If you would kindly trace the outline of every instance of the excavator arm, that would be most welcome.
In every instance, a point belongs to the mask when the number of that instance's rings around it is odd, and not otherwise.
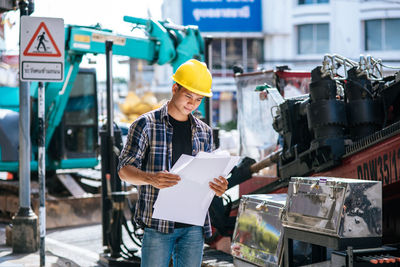
[[[53,83],[46,88],[46,95],[48,90],[55,91],[54,98],[45,100],[48,102],[46,111],[48,124],[46,135],[46,147],[48,146],[55,128],[60,122],[68,99],[69,93],[75,80],[83,55],[90,53],[97,54],[101,54],[105,53],[105,40],[113,40],[113,54],[118,55],[127,56],[131,58],[141,59],[145,60],[151,64],[156,63],[160,65],[169,64],[175,69],[182,63],[191,58],[202,58],[204,53],[204,44],[197,27],[191,26],[177,26],[166,23],[161,23],[157,21],[125,16],[124,21],[131,23],[143,29],[146,37],[135,37],[120,35],[114,33],[108,30],[104,30],[95,27],[67,26],[65,29],[66,51],[65,66],[65,78],[63,83]]]

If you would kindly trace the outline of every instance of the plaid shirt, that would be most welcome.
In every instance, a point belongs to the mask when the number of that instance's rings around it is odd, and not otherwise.
[[[145,114],[138,118],[130,127],[126,144],[120,155],[119,160],[118,170],[127,165],[131,165],[146,172],[158,172],[170,169],[172,160],[172,142],[173,128],[168,119],[168,103],[158,109]],[[153,206],[160,190],[150,185],[137,186],[139,196],[136,205],[135,220],[139,225],[149,227],[164,233],[172,233],[174,228],[174,222],[152,218],[153,210]],[[190,114],[189,118],[191,122],[192,136],[192,155],[196,155],[200,151],[212,152],[212,131],[210,127]],[[207,212],[204,228],[204,233],[206,237],[211,237],[212,233],[209,215]]]

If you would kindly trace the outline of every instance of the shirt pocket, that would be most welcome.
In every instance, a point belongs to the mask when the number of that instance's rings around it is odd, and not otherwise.
[[[193,154],[195,155],[200,151],[207,151],[209,146],[210,146],[209,142],[208,134],[205,132],[198,132],[195,134],[194,143],[195,145],[193,149],[195,153]]]
[[[154,145],[153,145],[149,151],[149,160],[148,164],[150,171],[152,171],[156,172],[166,170],[166,166],[168,162],[167,159],[167,151],[166,146]]]

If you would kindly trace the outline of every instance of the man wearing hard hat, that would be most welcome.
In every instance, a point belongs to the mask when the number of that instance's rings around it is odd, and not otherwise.
[[[211,237],[211,227],[208,213],[203,227],[156,219],[152,218],[153,206],[160,189],[176,185],[180,180],[180,176],[167,172],[182,154],[196,155],[200,151],[212,152],[212,131],[210,127],[192,115],[193,111],[198,108],[203,98],[212,96],[211,88],[212,82],[212,77],[205,64],[195,59],[191,59],[180,66],[172,77],[175,82],[172,87],[172,98],[165,105],[158,109],[140,116],[130,127],[127,142],[120,156],[120,162],[118,168],[121,179],[137,186],[139,196],[136,204],[135,221],[145,229],[142,246],[142,257],[141,266],[159,267],[168,265],[171,255],[173,255],[174,266],[184,267],[201,266],[204,237]],[[228,181],[222,176],[209,183],[210,187],[219,197],[227,190]]]

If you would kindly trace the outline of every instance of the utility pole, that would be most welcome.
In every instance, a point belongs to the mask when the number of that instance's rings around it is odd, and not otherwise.
[[[204,38],[205,46],[205,62],[211,73],[212,71],[212,37],[208,36]],[[205,107],[205,122],[211,127],[213,127],[212,114],[212,97],[205,97],[204,101]]]
[[[21,77],[20,75],[19,98],[19,149],[19,208],[18,213],[12,218],[12,243],[13,253],[28,253],[38,251],[38,218],[31,209],[30,188],[30,158],[31,154],[30,131],[30,101],[29,82],[21,82]],[[19,0],[20,17],[29,16],[33,11],[33,1]],[[22,32],[20,28],[20,41]]]

